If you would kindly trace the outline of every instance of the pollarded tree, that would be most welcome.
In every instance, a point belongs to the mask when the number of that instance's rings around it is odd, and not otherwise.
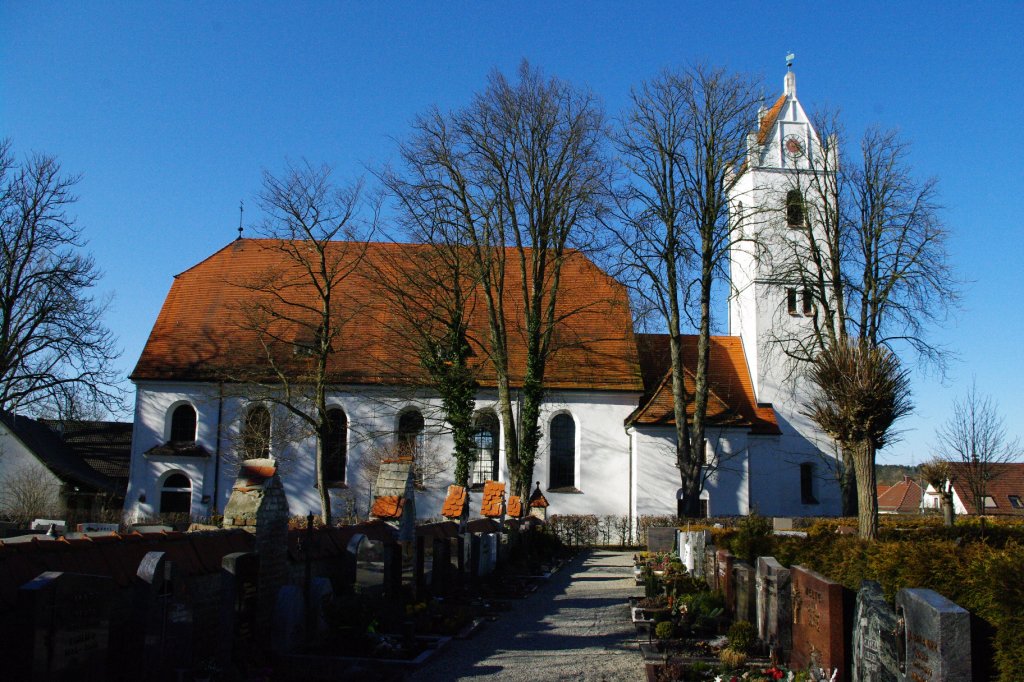
[[[494,372],[512,494],[529,495],[540,436],[539,419],[545,392],[545,373],[549,359],[558,347],[553,332],[566,315],[558,306],[562,265],[573,243],[584,245],[590,241],[586,233],[602,211],[604,120],[595,97],[555,78],[547,79],[524,62],[514,83],[498,72],[491,75],[487,86],[467,107],[447,114],[434,109],[416,119],[407,149],[416,149],[416,162],[404,170],[405,196],[419,214],[437,216],[448,224],[447,239],[466,246],[486,312],[488,336],[483,345]],[[525,349],[523,377],[513,376],[513,351],[520,343]],[[519,410],[513,407],[513,381],[521,381]]]
[[[101,322],[110,301],[96,298],[92,293],[101,276],[91,256],[82,253],[82,231],[68,211],[76,199],[72,191],[79,178],[62,174],[60,165],[54,157],[36,154],[20,165],[16,162],[8,140],[0,143],[0,409],[11,411],[16,409],[63,414],[63,407],[84,402],[117,411],[122,397],[118,373],[112,365],[119,355],[113,334]]]
[[[683,510],[687,516],[697,516],[702,485],[710,385],[708,379],[712,317],[711,301],[713,282],[724,274],[722,268],[735,233],[728,216],[728,197],[744,169],[748,133],[754,128],[758,89],[753,79],[699,66],[680,73],[669,72],[633,91],[631,106],[624,115],[614,142],[627,172],[624,185],[616,188],[616,221],[607,221],[617,238],[621,259],[615,273],[629,285],[642,308],[657,311],[669,333],[676,436],[676,457],[684,493]],[[698,330],[694,393],[687,394],[680,334],[688,318]],[[687,418],[687,407],[694,405],[692,421]]]
[[[952,472],[948,462],[937,458],[921,465],[921,473],[923,480],[933,488],[939,496],[944,526],[953,527],[955,520],[955,513],[953,503]]]
[[[810,370],[810,379],[815,389],[806,414],[851,455],[857,478],[859,536],[865,539],[876,539],[878,530],[875,452],[892,439],[891,426],[912,410],[908,372],[902,368],[896,355],[885,347],[873,347],[860,343],[847,343],[828,348],[820,353]]]
[[[793,184],[785,189],[803,199],[799,210],[806,220],[802,230],[784,229],[786,248],[776,252],[771,268],[773,279],[796,284],[812,298],[806,309],[812,319],[807,327],[777,326],[769,343],[784,356],[795,376],[803,373],[820,353],[833,346],[853,342],[871,347],[885,347],[943,372],[950,352],[929,339],[930,328],[942,320],[959,299],[959,284],[948,262],[948,232],[941,219],[936,178],[918,179],[909,161],[910,145],[894,131],[872,128],[862,137],[857,154],[845,154],[842,128],[837,115],[828,114],[815,121],[823,147],[807,170],[793,176]],[[843,451],[843,487],[844,513],[855,513],[858,485],[851,455]]]

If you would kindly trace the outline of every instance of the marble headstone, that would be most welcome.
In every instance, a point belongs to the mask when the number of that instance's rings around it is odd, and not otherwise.
[[[757,561],[756,582],[757,606],[757,624],[759,637],[780,655],[784,655],[792,649],[792,602],[790,569],[784,567],[773,557],[759,557]]]
[[[652,526],[647,529],[647,539],[648,551],[653,552],[671,552],[675,549],[676,531],[676,527],[658,527]]]
[[[857,595],[853,627],[852,652],[852,682],[897,682],[897,660],[896,639],[897,621],[895,613],[886,600],[881,586],[875,581],[864,581]]]
[[[904,589],[897,592],[896,601],[897,631],[896,638],[898,673],[899,682],[925,682],[943,680],[971,680],[971,643],[970,616],[969,612],[934,591],[926,589]]]

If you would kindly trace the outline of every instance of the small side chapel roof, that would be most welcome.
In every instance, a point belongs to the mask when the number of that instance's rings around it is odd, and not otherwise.
[[[770,405],[757,403],[740,338],[732,336],[712,336],[710,340],[709,374],[710,390],[708,413],[709,423],[718,426],[744,428],[755,434],[776,435],[781,433],[774,410]],[[669,346],[669,336],[665,334],[637,334],[638,348],[646,391],[640,405],[626,420],[627,425],[669,426],[675,424]],[[695,389],[694,373],[697,363],[697,335],[681,335],[680,340],[685,372],[684,377],[687,392],[691,394]],[[687,416],[692,418],[694,407],[692,403],[687,406]]]

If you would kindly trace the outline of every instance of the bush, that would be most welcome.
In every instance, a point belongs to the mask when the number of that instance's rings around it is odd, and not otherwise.
[[[719,659],[721,662],[721,666],[724,672],[734,671],[745,666],[747,659],[746,653],[734,650],[727,647],[720,652]]]
[[[744,620],[740,620],[733,623],[730,627],[727,635],[728,643],[728,648],[741,653],[749,653],[753,648],[757,641],[757,632],[752,624]]]
[[[735,534],[728,541],[728,545],[734,555],[749,564],[753,564],[758,556],[770,556],[774,548],[774,541],[773,528],[771,519],[761,516],[754,512],[739,521]]]
[[[670,621],[664,621],[658,623],[655,628],[655,636],[660,640],[666,640],[673,637],[675,628],[674,624]]]

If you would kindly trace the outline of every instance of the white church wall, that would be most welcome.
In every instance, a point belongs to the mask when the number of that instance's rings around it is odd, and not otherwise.
[[[136,397],[136,413],[131,472],[125,511],[139,518],[159,513],[160,483],[171,471],[185,473],[193,486],[191,514],[201,517],[225,506],[239,462],[235,450],[250,401],[240,396],[220,396],[216,384],[177,384],[166,382],[138,382]],[[539,481],[551,504],[550,513],[627,514],[629,443],[622,424],[639,399],[639,394],[588,392],[552,392],[541,413],[542,436],[533,479]],[[361,387],[330,393],[328,403],[344,410],[348,419],[346,486],[331,488],[332,508],[336,516],[350,509],[365,516],[371,503],[372,459],[380,457],[379,448],[394,445],[400,414],[409,409],[419,409],[425,420],[424,446],[445,468],[416,492],[417,515],[422,519],[438,516],[448,487],[453,481],[452,439],[444,426],[438,397],[403,388]],[[315,437],[302,427],[282,426],[285,411],[268,404],[272,413],[271,452],[279,460],[282,480],[292,514],[318,513],[320,505],[315,482]],[[581,493],[547,493],[551,418],[562,412],[572,414],[576,427],[576,487]],[[211,453],[209,458],[145,455],[145,451],[168,442],[170,413],[184,401],[194,406],[198,414],[197,443]],[[496,397],[493,391],[481,391],[476,410],[495,410]],[[502,433],[499,456],[499,481],[509,481]],[[220,481],[216,480],[218,412],[220,416]]]

